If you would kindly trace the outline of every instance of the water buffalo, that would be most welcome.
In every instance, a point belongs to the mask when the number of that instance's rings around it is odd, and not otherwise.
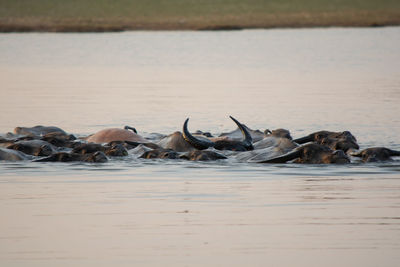
[[[14,139],[5,138],[0,136],[0,147],[6,147],[10,145],[11,145],[17,141]]]
[[[177,159],[179,156],[179,154],[175,151],[171,149],[167,149],[159,148],[158,149],[154,149],[149,151],[144,152],[140,157],[140,158],[151,159],[159,158],[160,159]]]
[[[187,152],[181,155],[180,157],[181,159],[185,159],[193,161],[208,161],[222,159],[227,159],[227,157],[221,154],[214,151],[206,150],[196,150],[188,152]]]
[[[9,161],[19,161],[32,159],[29,156],[19,151],[5,148],[0,147],[0,160]]]
[[[51,133],[44,134],[40,139],[49,143],[57,147],[65,147],[72,148],[80,144],[81,144],[74,135],[70,134],[66,134],[59,132],[49,132]]]
[[[325,145],[334,150],[342,150],[346,152],[351,149],[360,149],[356,139],[349,131],[339,132],[322,131],[318,131],[301,138],[296,139],[293,141],[299,144],[303,144],[309,142],[315,142],[319,144]]]
[[[285,154],[293,150],[299,146],[291,140],[287,138],[282,137],[266,136],[265,138],[253,144],[255,150],[238,153],[235,156],[236,159],[242,162],[255,162],[263,160],[280,156]]]
[[[268,129],[264,131],[265,137],[263,138],[271,136],[275,137],[286,138],[290,140],[292,140],[292,138],[289,131],[286,129],[278,128],[280,129],[271,130],[273,131],[268,130]]]
[[[177,131],[169,135],[165,135],[154,133],[150,135],[139,135],[135,128],[127,126],[123,129],[115,128],[104,129],[82,140],[54,126],[16,127],[13,134],[6,136],[0,136],[0,160],[8,160],[12,161],[32,159],[39,162],[46,161],[62,161],[103,162],[107,161],[107,156],[125,156],[129,154],[138,158],[159,158],[195,160],[214,160],[230,158],[239,162],[272,163],[282,163],[290,161],[297,163],[323,164],[332,163],[346,163],[350,162],[348,155],[361,158],[361,162],[370,162],[391,160],[391,157],[400,156],[400,152],[382,147],[374,147],[365,149],[359,152],[354,152],[355,149],[359,149],[356,138],[348,131],[340,132],[321,131],[315,132],[304,137],[293,140],[288,130],[282,129],[260,131],[251,129],[230,116],[237,126],[236,130],[213,137],[211,133],[198,131],[191,134],[188,129],[189,118],[185,120],[182,132]]]
[[[193,136],[188,130],[187,126],[189,118],[186,119],[183,126],[183,138],[191,145],[195,148],[201,150],[206,149],[212,147],[218,150],[225,150],[244,151],[253,150],[252,138],[250,134],[244,126],[234,118],[231,116],[229,117],[236,123],[238,127],[241,131],[244,138],[240,141],[231,139],[225,137],[213,140],[211,139],[201,137],[201,138]]]
[[[86,139],[87,142],[98,143],[108,143],[114,141],[128,141],[144,143],[148,142],[145,138],[139,135],[135,132],[128,129],[131,129],[131,127],[125,127],[125,129],[115,128],[109,128],[101,130],[94,134],[90,136]]]
[[[178,152],[185,152],[190,151],[195,149],[191,144],[186,141],[181,132],[177,131],[165,137],[158,142],[157,141],[157,145],[165,149],[171,149]]]
[[[35,156],[48,156],[58,151],[56,147],[45,141],[41,140],[30,140],[26,141],[18,141],[6,147],[9,149],[17,150],[23,152],[23,153]]]
[[[83,143],[73,149],[72,148],[72,153],[83,154],[88,154],[100,151],[104,153],[108,156],[125,156],[129,155],[127,150],[122,144],[104,145],[93,143]]]
[[[400,151],[397,151],[393,150],[383,147],[371,147],[373,148],[368,148],[361,151],[360,152],[352,153],[351,156],[358,157],[360,157],[363,162],[371,162],[386,161],[391,160],[393,159],[390,157],[396,156],[400,156]]]
[[[81,161],[79,162],[102,163],[107,162],[108,160],[106,156],[103,152],[99,151],[96,152],[87,154],[70,153],[64,152],[59,152],[51,155],[51,156],[39,159],[34,160],[34,162],[72,162]]]
[[[157,158],[162,159],[183,159],[195,161],[207,161],[221,159],[225,159],[228,158],[219,153],[213,151],[205,150],[194,150],[186,152],[182,154],[175,151],[171,149],[166,149],[160,148],[144,152],[139,158],[153,159]]]
[[[38,125],[40,126],[28,127],[17,127],[14,129],[14,133],[18,135],[30,135],[39,136],[54,132],[61,133],[67,135],[67,133],[63,130],[61,128],[53,126],[44,126]]]
[[[145,142],[125,141],[113,141],[107,144],[109,145],[117,142],[120,143],[128,149],[132,149],[139,146],[149,148],[149,150],[154,149],[158,149],[160,150],[165,149],[169,149],[173,150],[177,152],[184,152],[194,150],[194,149],[183,137],[181,132],[178,131],[166,136],[164,135],[158,135],[160,139],[153,138],[152,142],[146,138]]]
[[[239,127],[238,127],[233,131],[225,133],[222,133],[218,136],[221,137],[226,137],[227,139],[236,140],[242,140],[243,136],[243,132],[242,132],[241,128],[245,128],[248,133],[249,133],[251,137],[253,142],[256,142],[261,140],[265,137],[266,133],[267,132],[262,132],[259,130],[255,130],[251,129],[244,124],[241,124],[242,127]],[[204,135],[207,137],[212,137],[210,136]]]
[[[257,162],[260,163],[283,163],[294,160],[295,163],[322,164],[339,163],[350,163],[349,157],[341,150],[333,150],[323,145],[313,143],[309,143],[299,147],[292,151],[284,155],[277,157]]]

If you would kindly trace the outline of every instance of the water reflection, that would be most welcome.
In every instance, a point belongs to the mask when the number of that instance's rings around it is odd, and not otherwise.
[[[399,261],[400,161],[366,164],[354,163],[346,165],[254,164],[237,163],[229,160],[207,163],[166,160],[141,160],[128,157],[123,159],[113,159],[104,164],[62,163],[0,163],[0,210],[3,216],[0,225],[0,265],[9,266],[158,266],[162,265],[175,266],[397,266]],[[251,127],[261,129],[288,128],[296,138],[317,130],[350,130],[357,138],[362,148],[380,145],[400,150],[399,91],[400,80],[399,27],[372,29],[329,29],[217,32],[140,32],[112,34],[0,34],[0,108],[2,112],[0,133],[11,131],[16,126],[55,125],[77,135],[85,135],[106,127],[134,126],[141,132],[158,132],[167,134],[180,129],[187,116],[191,117],[191,127],[216,133],[232,130],[234,126],[227,115],[233,115]]]

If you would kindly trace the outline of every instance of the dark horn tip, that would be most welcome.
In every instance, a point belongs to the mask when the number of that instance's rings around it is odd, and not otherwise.
[[[234,117],[230,116],[229,116],[236,124],[241,131],[244,137],[244,138],[243,142],[248,150],[253,150],[252,141],[253,143],[252,138],[250,134],[247,130],[245,126],[235,119]]]

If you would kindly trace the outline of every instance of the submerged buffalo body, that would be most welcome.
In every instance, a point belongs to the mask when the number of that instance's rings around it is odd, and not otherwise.
[[[144,142],[148,142],[145,138],[139,135],[133,131],[127,129],[113,128],[107,128],[109,129],[104,129],[90,136],[86,139],[87,142],[96,143],[109,143],[113,141],[123,141],[140,142],[140,143]]]
[[[184,138],[181,132],[177,131],[163,138],[158,142],[156,144],[162,148],[167,149],[171,149],[177,152],[185,152],[194,150],[195,148],[188,143]]]
[[[59,152],[52,155],[48,157],[43,158],[34,160],[36,162],[75,162],[77,161],[84,162],[97,163],[95,162],[102,163],[107,162],[108,160],[106,156],[103,152],[99,151],[96,152],[87,154],[68,153],[66,152]]]
[[[0,160],[5,161],[19,161],[32,159],[29,156],[19,151],[11,149],[4,148],[0,147]]]
[[[393,150],[383,147],[374,147],[372,148],[368,148],[361,151],[357,153],[352,153],[351,155],[355,157],[359,157],[361,158],[363,162],[371,162],[388,161],[392,160],[392,157],[399,156],[400,156],[400,151]]]
[[[327,164],[336,163],[341,164],[346,163],[350,163],[349,157],[341,150],[337,150],[333,151],[328,147],[318,144],[311,144],[313,143],[301,146],[297,148],[293,151],[278,157],[258,162],[261,163],[285,163],[289,161],[292,161],[296,163],[319,164]]]
[[[341,132],[319,131],[320,132],[315,132],[304,137],[296,139],[293,141],[299,144],[303,144],[309,142],[315,142],[319,144],[327,146],[334,150],[342,150],[346,152],[351,149],[359,149],[359,146],[355,137],[348,131]]]
[[[292,151],[298,147],[298,145],[288,138],[271,136],[266,136],[265,138],[253,144],[255,150],[242,152],[236,154],[235,157],[238,161],[245,162],[256,162],[276,157],[280,156]]]
[[[39,125],[41,126],[27,127],[16,127],[14,130],[14,134],[21,135],[32,135],[39,136],[51,133],[60,133],[66,135],[68,134],[65,131],[58,127],[54,126],[43,126]]]
[[[88,154],[100,151],[104,153],[109,156],[124,156],[128,155],[128,151],[127,150],[122,144],[104,145],[93,143],[84,143],[72,149],[72,153],[83,154],[81,155]]]
[[[45,141],[41,140],[30,140],[28,141],[18,141],[8,146],[7,148],[17,150],[23,152],[23,153],[35,156],[48,156],[54,153],[58,152],[57,148],[49,143]]]
[[[288,130],[282,129],[260,131],[251,129],[230,116],[238,128],[231,132],[221,134],[214,138],[210,132],[198,131],[192,134],[188,129],[189,118],[183,124],[182,132],[177,131],[167,135],[155,133],[142,136],[137,133],[136,129],[128,126],[124,128],[112,128],[104,129],[84,139],[78,139],[60,128],[52,126],[16,127],[13,134],[0,137],[0,160],[7,161],[30,160],[38,162],[56,161],[61,162],[79,161],[84,162],[106,162],[111,157],[131,156],[131,158],[185,160],[203,161],[233,159],[229,162],[272,163],[284,163],[288,162],[314,164],[348,163],[357,156],[363,162],[386,161],[400,155],[400,151],[379,147],[368,148],[358,152],[359,146],[355,137],[348,131],[341,132],[319,131],[293,140]]]

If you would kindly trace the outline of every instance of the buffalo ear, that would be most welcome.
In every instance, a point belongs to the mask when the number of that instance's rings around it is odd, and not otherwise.
[[[286,162],[300,157],[301,155],[301,149],[297,149],[297,150],[283,155],[278,157],[262,161],[258,162],[259,163],[286,163]]]

